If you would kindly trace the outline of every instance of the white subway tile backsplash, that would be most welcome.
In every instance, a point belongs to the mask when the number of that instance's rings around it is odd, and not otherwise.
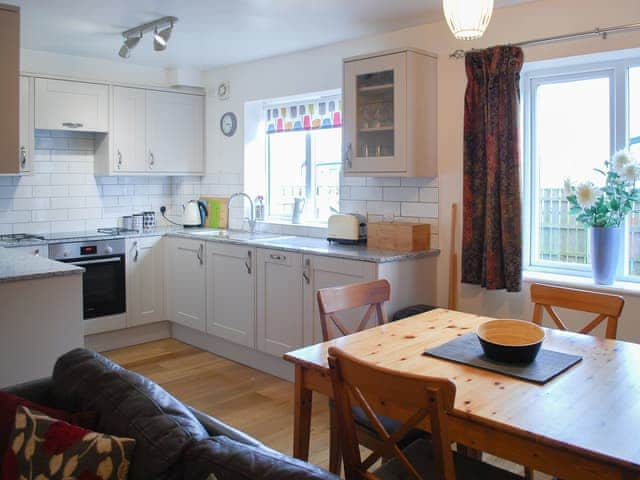
[[[400,216],[401,212],[401,206],[400,202],[376,201],[369,201],[366,206],[368,215],[369,214],[384,216],[391,216],[396,217]]]
[[[47,221],[55,221],[68,220],[68,210],[64,209],[57,210],[55,209],[45,209],[41,210],[34,210],[32,215],[32,219],[34,222]]]
[[[373,177],[366,177],[365,181],[367,186],[380,186],[399,187],[401,184],[401,178]]]
[[[59,185],[55,186],[33,186],[33,196],[40,197],[65,197],[69,196],[69,187],[66,185]]]
[[[50,208],[54,209],[63,208],[75,208],[84,207],[86,201],[84,197],[54,197],[50,199]]]
[[[438,189],[433,187],[428,188],[420,188],[420,202],[429,203],[438,203]]]
[[[0,198],[29,198],[33,197],[33,187],[29,186],[0,186]]]
[[[352,186],[350,196],[352,200],[382,200],[382,187],[360,187]]]
[[[414,187],[383,187],[383,200],[388,201],[418,201],[419,197],[419,192],[418,188]]]
[[[438,187],[438,181],[437,177],[430,178],[422,177],[402,177],[401,180],[401,185],[404,186],[427,187]]]
[[[422,203],[402,203],[401,208],[401,216],[423,217],[438,218],[438,204]]]
[[[50,198],[13,198],[13,210],[27,210],[46,209],[50,208]]]

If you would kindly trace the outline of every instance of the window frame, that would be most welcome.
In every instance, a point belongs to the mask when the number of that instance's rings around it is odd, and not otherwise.
[[[523,271],[541,272],[582,277],[591,277],[591,264],[578,265],[565,264],[558,262],[535,259],[538,250],[539,198],[536,192],[538,181],[538,170],[536,162],[536,107],[535,96],[540,85],[576,80],[608,77],[610,81],[609,102],[610,106],[610,155],[621,149],[629,148],[629,69],[640,66],[640,59],[637,55],[633,57],[605,59],[581,63],[575,61],[567,62],[563,58],[562,63],[571,63],[567,66],[551,66],[539,67],[526,65],[521,77],[522,105],[521,111],[522,129],[522,168],[521,172],[523,207]],[[623,251],[617,269],[615,281],[640,283],[640,275],[630,275],[628,257],[630,245],[629,230],[629,215],[625,221],[625,230]],[[540,62],[547,65],[551,62]]]

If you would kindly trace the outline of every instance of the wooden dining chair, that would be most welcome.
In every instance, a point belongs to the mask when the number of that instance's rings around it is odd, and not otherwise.
[[[595,314],[595,318],[577,332],[585,334],[590,333],[602,323],[606,321],[605,337],[609,339],[616,339],[618,322],[624,306],[624,298],[620,296],[540,284],[532,284],[530,289],[531,299],[534,304],[533,322],[541,326],[545,311],[553,321],[556,327],[562,330],[569,330],[566,325],[560,318],[554,308],[555,307]]]
[[[342,449],[346,480],[368,479],[459,480],[465,479],[482,480],[513,480],[522,478],[470,457],[452,452],[448,424],[448,419],[453,409],[456,391],[455,383],[447,379],[394,371],[357,358],[335,347],[329,347],[329,362],[334,395],[343,444]],[[380,439],[380,445],[363,460],[360,452],[355,420],[352,412],[354,405],[362,409],[374,427]],[[403,436],[415,428],[431,428],[431,440],[419,439],[403,449],[398,445]],[[379,414],[391,414],[403,422],[394,432],[389,432],[379,420]],[[377,461],[391,458],[374,471],[370,471]]]
[[[390,283],[384,279],[375,281],[322,289],[318,289],[317,296],[323,337],[323,341],[328,341],[334,338],[361,331],[368,327],[387,323],[382,304],[390,299]],[[338,421],[333,402],[330,402],[330,457],[329,468],[332,473],[339,473],[341,459]],[[359,437],[362,445],[370,449],[378,448],[380,443],[375,434],[364,413],[359,410],[355,412],[358,425]],[[354,327],[349,328],[343,315],[348,311],[368,306],[363,316]],[[383,419],[388,426],[394,422],[390,419]],[[375,312],[375,322],[371,321]]]

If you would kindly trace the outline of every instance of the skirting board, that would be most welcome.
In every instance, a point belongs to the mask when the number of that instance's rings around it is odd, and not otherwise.
[[[177,340],[210,352],[228,359],[283,379],[292,382],[294,378],[294,368],[292,364],[280,358],[246,347],[232,343],[220,338],[174,323],[172,323],[172,337]]]
[[[171,327],[169,321],[165,321],[156,323],[128,328],[120,330],[85,336],[84,340],[86,348],[99,352],[117,349],[168,338],[171,338]]]

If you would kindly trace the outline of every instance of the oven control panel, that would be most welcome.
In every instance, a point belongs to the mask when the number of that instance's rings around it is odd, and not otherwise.
[[[50,244],[49,249],[49,258],[56,260],[78,259],[114,255],[120,255],[125,253],[125,239],[115,239],[113,240],[100,240],[80,242],[75,242],[54,244]]]

